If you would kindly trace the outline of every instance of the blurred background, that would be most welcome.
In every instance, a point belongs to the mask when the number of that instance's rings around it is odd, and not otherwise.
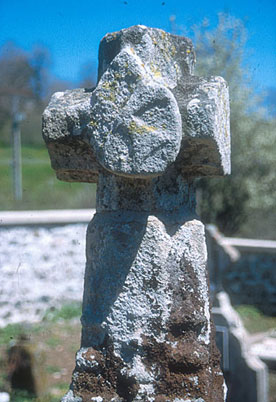
[[[97,62],[99,42],[105,34],[138,24],[159,28],[171,33],[191,37],[197,54],[196,75],[221,75],[229,82],[230,92],[232,151],[232,174],[227,177],[198,179],[197,184],[198,212],[204,223],[216,225],[224,236],[220,235],[213,226],[207,227],[211,284],[219,292],[223,284],[253,341],[268,338],[267,350],[275,365],[270,369],[269,402],[276,402],[275,286],[276,241],[262,242],[267,239],[276,240],[276,32],[276,0],[221,0],[189,2],[182,0],[90,0],[68,1],[0,0],[0,265],[1,272],[0,305],[0,402],[8,400],[1,398],[1,391],[11,391],[15,387],[11,382],[23,379],[19,361],[25,352],[23,376],[32,361],[38,389],[34,391],[34,380],[30,374],[25,394],[13,395],[13,402],[37,401],[44,402],[57,402],[67,390],[74,364],[74,355],[79,346],[81,304],[85,256],[85,234],[87,222],[64,225],[5,225],[1,219],[1,212],[22,210],[78,209],[95,207],[96,184],[60,182],[56,178],[41,133],[41,116],[53,92],[80,87],[92,88],[97,82]],[[254,243],[240,238],[259,238]]]
[[[41,115],[53,92],[78,87],[94,87],[97,77],[97,54],[99,42],[105,34],[136,24],[142,24],[160,28],[173,33],[190,37],[194,43],[197,55],[196,75],[222,75],[230,84],[232,148],[232,175],[226,178],[205,179],[198,182],[198,210],[205,223],[215,223],[224,234],[267,239],[276,239],[276,183],[275,179],[276,163],[276,84],[275,80],[276,58],[276,35],[275,30],[276,6],[273,0],[234,1],[230,0],[208,2],[200,0],[196,3],[173,0],[157,0],[138,2],[134,0],[80,1],[34,1],[0,0],[0,182],[1,186],[0,205],[1,210],[68,208],[89,208],[95,205],[95,185],[62,183],[57,181],[49,165],[49,159],[41,134]]]

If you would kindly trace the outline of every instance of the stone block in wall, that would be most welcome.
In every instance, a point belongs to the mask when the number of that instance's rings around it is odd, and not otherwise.
[[[232,307],[228,295],[223,291],[216,294],[215,301],[216,307],[213,307],[212,312],[217,331],[217,335],[222,337],[221,345],[222,359],[222,365],[226,382],[228,389],[227,398],[227,402],[268,402],[268,373],[266,365],[254,354],[250,352],[250,347],[249,337],[237,312]]]

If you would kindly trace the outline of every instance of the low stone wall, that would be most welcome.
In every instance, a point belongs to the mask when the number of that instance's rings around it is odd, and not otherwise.
[[[60,211],[56,213],[52,211],[32,212],[0,213],[0,273],[1,277],[0,290],[0,326],[21,321],[31,322],[40,320],[48,308],[57,307],[66,302],[82,300],[83,292],[83,283],[85,264],[85,240],[87,223],[69,223],[78,221],[82,222],[89,221],[94,211],[85,212],[71,211]],[[64,224],[67,219],[68,224]],[[27,222],[32,223],[27,226]]]
[[[251,347],[251,337],[246,331],[238,314],[231,305],[228,295],[223,291],[216,293],[214,300],[214,305],[212,311],[213,318],[216,328],[216,342],[221,354],[221,364],[228,390],[227,395],[227,402],[268,402],[268,373],[266,365],[259,357],[256,353],[252,353]]]
[[[85,240],[87,224],[93,215],[94,210],[76,211],[46,211],[10,212],[0,213],[0,273],[1,277],[0,292],[0,326],[15,322],[40,320],[48,308],[57,307],[66,301],[74,300],[81,301],[83,292],[83,281],[85,265]],[[215,227],[208,225],[207,233],[209,260],[209,268],[212,288],[217,290],[223,287],[230,294],[232,302],[236,304],[255,304],[267,313],[276,313],[275,277],[274,270],[276,263],[276,242],[256,241],[245,239],[233,239],[222,236]]]
[[[276,241],[230,238],[225,237],[217,231],[214,226],[210,225],[207,227],[208,239],[209,265],[211,281],[216,289],[223,287],[230,296],[232,304],[251,304],[256,306],[261,309],[264,313],[272,315],[276,313],[276,277],[275,273],[276,263]]]

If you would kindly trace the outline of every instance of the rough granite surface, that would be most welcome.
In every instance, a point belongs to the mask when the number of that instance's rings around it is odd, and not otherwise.
[[[81,347],[76,357],[76,365],[69,393],[63,398],[63,402],[114,401],[146,401],[221,402],[225,399],[223,382],[210,314],[208,282],[206,271],[207,256],[203,223],[199,222],[195,214],[195,192],[192,180],[197,176],[230,173],[229,103],[227,85],[221,77],[204,78],[192,76],[195,58],[191,40],[168,34],[163,31],[142,26],[135,26],[116,33],[106,35],[100,44],[98,84],[92,93],[82,90],[56,95],[44,113],[43,132],[54,167],[62,180],[98,181],[96,214],[88,227],[86,251],[87,259],[84,288]]]
[[[162,174],[172,163],[177,162],[184,176],[222,175],[230,173],[230,143],[228,86],[222,77],[201,78],[193,75],[195,56],[192,44],[189,39],[165,33],[164,31],[143,26],[135,26],[115,33],[107,34],[101,42],[99,53],[99,74],[97,86],[92,90],[79,89],[54,94],[43,115],[43,135],[48,147],[53,166],[59,179],[70,181],[80,181],[95,182],[101,168],[120,175],[138,177],[154,177]]]
[[[64,397],[64,401],[74,401],[71,394],[85,402],[90,400],[117,401],[223,401],[223,378],[219,366],[219,357],[214,344],[209,302],[206,266],[207,257],[204,227],[195,217],[195,194],[193,185],[174,172],[152,180],[130,179],[106,173],[100,175],[98,187],[97,212],[90,224],[87,233],[87,255],[82,322],[83,327],[81,347],[76,357],[76,367],[73,375],[70,393]]]

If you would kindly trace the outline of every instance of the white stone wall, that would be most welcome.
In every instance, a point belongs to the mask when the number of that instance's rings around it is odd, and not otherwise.
[[[275,273],[276,261],[276,253],[262,252],[260,250],[253,252],[248,251],[241,254],[241,258],[225,270],[223,281],[224,287],[229,294],[233,304],[249,304],[254,305],[260,309],[266,314],[275,315],[276,313],[276,277]]]
[[[0,227],[0,327],[10,323],[25,321],[33,322],[42,318],[48,308],[60,306],[62,303],[74,300],[81,301],[83,293],[83,283],[85,264],[85,239],[87,224],[72,224],[63,226],[49,227],[30,226],[18,227]]]
[[[61,226],[13,226],[0,228],[0,326],[21,321],[38,321],[49,307],[56,307],[65,302],[73,300],[81,301],[83,293],[83,283],[85,264],[85,240],[87,223],[80,224],[69,224]],[[275,262],[276,254],[266,253],[268,254],[257,253],[253,255],[245,255],[241,260],[231,264],[228,269],[224,279],[227,283],[230,292],[234,298],[239,294],[242,298],[241,303],[254,303],[259,302],[260,290],[265,291],[266,297],[261,296],[267,307],[275,309],[275,296],[273,284]]]
[[[255,306],[262,310],[265,314],[276,315],[276,278],[275,274],[276,258],[276,241],[266,240],[224,237],[214,225],[207,225],[208,254],[208,263],[211,283],[212,287],[216,287],[220,289],[222,284],[224,290],[229,294],[232,304],[236,305],[241,304],[250,304]]]

